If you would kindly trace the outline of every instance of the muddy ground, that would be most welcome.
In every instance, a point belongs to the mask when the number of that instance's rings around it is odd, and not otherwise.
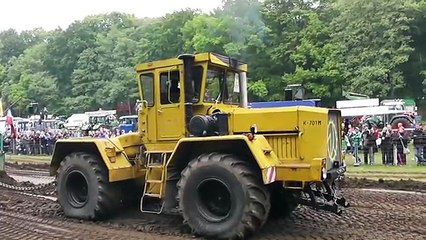
[[[401,190],[414,191],[419,192],[426,193],[426,182],[422,182],[411,180],[410,179],[406,180],[402,179],[398,181],[392,180],[385,180],[381,179],[375,180],[363,178],[345,178],[342,182],[340,186],[343,188],[375,188],[384,189]]]
[[[341,216],[320,211],[316,211],[306,207],[299,207],[290,218],[283,220],[271,220],[251,239],[382,239],[423,239],[426,235],[426,223],[424,219],[426,215],[426,194],[418,191],[425,192],[426,187],[420,183],[405,181],[388,182],[384,181],[371,181],[363,179],[346,179],[343,190],[351,205]],[[175,216],[141,214],[136,206],[122,212],[117,216],[107,221],[99,222],[94,222],[66,219],[58,203],[54,201],[40,197],[25,195],[19,192],[0,187],[0,236],[4,239],[161,239],[195,239],[188,229],[182,222],[182,218]],[[14,176],[32,177],[37,179],[48,177],[47,168],[32,165],[22,166],[7,164],[7,170]],[[54,185],[48,185],[44,188],[28,192],[33,194],[46,195],[52,195]],[[418,192],[385,191],[365,190],[360,188],[384,188],[408,190],[417,190]],[[17,183],[10,179],[11,184],[26,186],[35,186],[31,183]],[[0,181],[6,180],[7,176],[0,176]]]

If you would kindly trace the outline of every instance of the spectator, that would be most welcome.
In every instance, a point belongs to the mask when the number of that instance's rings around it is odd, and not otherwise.
[[[391,136],[391,129],[387,128],[389,127],[384,127],[381,133],[381,139],[382,139],[380,147],[381,148],[382,156],[382,163],[385,165],[391,165],[393,162],[393,148]]]
[[[405,152],[409,149],[407,148],[408,142],[408,137],[406,136],[406,132],[404,127],[403,127],[402,123],[398,123],[398,128],[396,136],[397,137],[396,141],[397,149],[397,164],[400,165],[406,165],[406,156],[408,153],[409,152]]]
[[[351,138],[351,144],[354,158],[355,158],[354,162],[354,166],[358,166],[361,164],[361,160],[358,155],[359,149],[361,145],[362,136],[360,131],[358,127],[357,126],[353,132],[352,131]]]
[[[371,125],[369,124],[366,126],[365,126],[362,134],[364,155],[364,164],[366,165],[368,164],[373,165],[374,163],[374,149],[376,145],[376,140],[374,134],[374,130],[373,130]]]
[[[417,123],[415,130],[413,131],[414,147],[414,159],[417,164],[419,164],[419,162],[423,162],[424,157],[423,154],[425,146],[426,133],[421,123],[419,123],[418,125]]]

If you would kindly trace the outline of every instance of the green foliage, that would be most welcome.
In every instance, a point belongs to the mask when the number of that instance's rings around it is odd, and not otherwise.
[[[344,79],[346,80],[346,87],[353,91],[360,91],[368,95],[383,97],[395,95],[398,90],[402,89],[405,85],[404,77],[401,71],[400,66],[408,61],[410,55],[414,49],[410,45],[412,41],[409,32],[410,25],[413,19],[410,17],[411,7],[410,1],[402,0],[380,0],[376,1],[362,0],[357,0],[351,1],[341,0],[334,6],[340,14],[333,19],[332,26],[335,31],[332,35],[333,43],[337,46],[338,58]]]
[[[258,80],[260,81],[256,81],[249,83],[248,89],[249,93],[253,94],[256,97],[261,99],[266,97],[268,95],[268,91],[266,85],[263,81],[264,80]]]
[[[292,83],[302,83],[313,96],[332,102],[340,98],[343,90],[367,94],[373,97],[400,97],[423,98],[426,91],[426,0],[263,0],[224,0],[222,5],[209,14],[202,14],[197,9],[187,9],[171,13],[159,18],[136,19],[133,15],[114,13],[89,16],[81,21],[76,21],[67,28],[47,32],[41,29],[18,32],[12,29],[0,32],[0,83],[2,96],[9,104],[16,101],[15,109],[23,113],[30,102],[36,102],[59,114],[67,114],[102,108],[113,108],[123,102],[133,102],[139,97],[135,77],[134,66],[138,63],[159,59],[174,57],[182,53],[213,51],[237,57],[249,64],[249,101],[282,100],[285,86]]]
[[[320,13],[311,12],[307,12],[302,15],[308,25],[305,28],[301,30],[299,35],[301,38],[298,45],[294,51],[290,54],[290,58],[296,66],[295,70],[291,73],[285,74],[283,78],[284,81],[290,83],[301,83],[316,96],[321,98],[326,97],[333,97],[341,93],[337,91],[343,83],[343,78],[337,63],[335,53],[336,48],[334,44],[330,43],[330,36],[332,31],[327,23],[327,19],[321,19]]]
[[[182,30],[185,24],[193,19],[198,14],[196,10],[186,9],[187,10],[178,11],[158,19],[144,19],[139,22],[133,35],[136,42],[137,40],[137,48],[135,58],[138,63],[143,62],[167,58],[174,57],[180,54],[184,51],[184,39]]]

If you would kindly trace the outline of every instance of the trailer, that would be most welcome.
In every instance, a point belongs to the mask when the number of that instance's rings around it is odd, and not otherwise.
[[[304,106],[315,107],[320,107],[320,103],[321,103],[320,99],[306,99],[308,100],[303,100],[285,101],[281,101],[261,102],[253,102],[249,103],[249,108],[265,108],[284,107]]]

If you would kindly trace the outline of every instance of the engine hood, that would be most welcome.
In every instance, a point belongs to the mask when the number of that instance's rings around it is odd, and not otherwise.
[[[321,126],[327,123],[327,119],[328,109],[322,108],[298,106],[298,107],[269,108],[255,109],[234,109],[231,113],[231,117],[230,117],[233,133],[239,133],[248,132],[253,124],[256,124],[258,132],[285,132],[302,131],[305,126]]]
[[[341,123],[340,111],[323,108],[299,106],[296,107],[273,108],[253,109],[236,109],[230,112],[229,121],[230,131],[234,134],[249,133],[251,126],[256,125],[257,133],[265,135],[274,149],[281,157],[283,161],[287,161],[286,158],[292,161],[317,158],[327,158],[327,168],[330,169],[335,161],[341,162]]]

